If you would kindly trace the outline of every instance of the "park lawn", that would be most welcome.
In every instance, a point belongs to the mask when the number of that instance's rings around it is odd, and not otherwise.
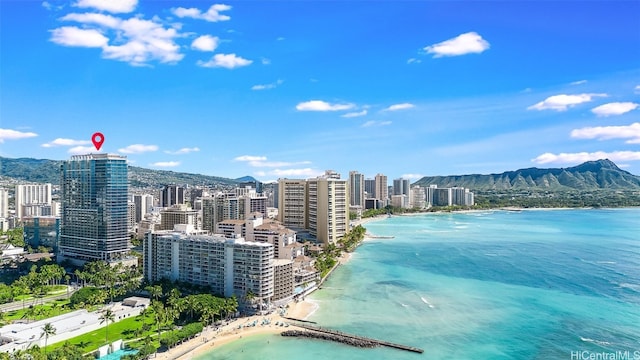
[[[59,299],[52,302],[47,303],[35,306],[36,309],[42,309],[41,314],[35,317],[35,320],[40,320],[56,316],[70,312],[77,309],[70,309],[65,306],[69,304],[69,299]],[[17,310],[10,311],[6,313],[6,320],[15,320],[26,319],[25,313],[28,311],[30,304],[25,304],[25,309]],[[54,310],[53,304],[57,304]]]
[[[143,323],[147,323],[151,325],[151,330],[141,334],[140,337],[145,337],[156,333],[153,318],[136,316],[136,317],[127,318],[114,323],[109,323],[108,330],[108,341],[109,343],[119,339],[127,340],[135,338],[135,331],[141,328]],[[70,339],[46,346],[47,353],[63,346],[65,342],[69,342],[80,347],[83,354],[96,350],[101,346],[108,344],[105,340],[105,327],[86,333]]]

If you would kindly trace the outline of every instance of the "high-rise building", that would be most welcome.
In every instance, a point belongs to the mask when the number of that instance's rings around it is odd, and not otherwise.
[[[43,215],[40,208],[44,206],[51,206],[52,198],[52,185],[48,183],[46,184],[30,184],[16,185],[15,190],[15,205],[16,217],[20,219],[25,216],[38,216]]]
[[[453,193],[451,188],[435,188],[433,194],[433,206],[453,206]]]
[[[379,173],[375,177],[375,198],[381,201],[384,207],[388,204],[388,181],[387,176]]]
[[[409,179],[398,178],[393,180],[393,195],[403,195],[410,196],[410,183]]]
[[[346,234],[348,230],[349,216],[349,201],[348,180],[337,179],[329,173],[324,176],[307,180],[308,192],[308,228],[311,235],[321,242],[325,244],[335,243]]]
[[[148,194],[137,194],[133,196],[135,207],[135,222],[138,223],[144,218],[146,213],[150,212],[153,208],[154,200],[153,196]]]
[[[129,201],[127,205],[128,207],[128,216],[127,227],[129,232],[133,232],[135,230],[136,222],[136,207],[134,202],[133,201]]]
[[[201,220],[199,216],[199,212],[188,207],[184,204],[179,204],[160,211],[161,221],[160,226],[155,229],[162,230],[167,230],[172,231],[176,225],[180,224],[193,226],[194,229],[200,230],[202,229]]]
[[[7,218],[9,213],[8,210],[8,190],[3,188],[0,188],[0,218]]]
[[[364,196],[367,198],[375,198],[376,194],[375,190],[376,186],[375,179],[365,179],[364,182],[364,187],[366,195]]]
[[[284,226],[298,230],[307,228],[307,184],[305,180],[299,179],[278,179],[278,206],[278,220],[284,224]]]
[[[415,208],[421,209],[425,209],[427,207],[426,198],[425,188],[415,185],[417,186],[415,186],[411,188],[411,192],[410,207]]]
[[[146,279],[152,282],[162,279],[176,280],[204,286],[210,286],[214,293],[226,296],[236,295],[239,301],[243,301],[249,294],[253,294],[254,300],[263,303],[269,303],[274,293],[274,268],[273,245],[267,243],[246,241],[239,237],[229,239],[219,235],[194,235],[187,232],[160,231],[147,234],[143,244],[144,272]]]
[[[432,207],[430,206],[435,205],[434,200],[434,195],[437,188],[437,184],[432,184],[428,187],[425,187],[425,200],[427,204],[425,205],[428,207]]]
[[[128,253],[127,210],[128,186],[126,157],[110,154],[73,155],[70,160],[63,162],[61,169],[61,196],[62,210],[58,262],[66,259],[81,263],[97,260],[111,261],[122,259]]]
[[[349,171],[349,183],[350,205],[355,206],[359,206],[364,209],[365,191],[365,182],[364,175],[356,171]]]
[[[161,192],[161,202],[160,206],[165,207],[170,207],[174,205],[184,204],[184,188],[177,185],[166,185]]]

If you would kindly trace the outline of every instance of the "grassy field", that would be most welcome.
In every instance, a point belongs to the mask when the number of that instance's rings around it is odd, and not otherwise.
[[[60,299],[44,304],[35,306],[35,317],[29,317],[29,320],[40,320],[64,314],[76,310],[67,308],[65,305],[69,304],[69,299]],[[5,317],[6,321],[11,321],[16,320],[27,319],[27,313],[32,302],[25,302],[25,309],[11,311],[7,312]]]

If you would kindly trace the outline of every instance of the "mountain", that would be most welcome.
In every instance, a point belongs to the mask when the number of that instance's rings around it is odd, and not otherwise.
[[[224,186],[235,185],[239,181],[231,179],[220,177],[163,170],[155,170],[132,166],[128,166],[128,175],[131,187],[160,187],[167,184],[187,184],[191,185]],[[60,178],[60,168],[62,161],[42,159],[22,158],[15,159],[0,157],[0,178],[4,179],[9,178],[31,182],[59,184]]]
[[[439,187],[451,187],[455,186],[468,188],[472,190],[545,190],[549,191],[606,189],[617,190],[640,190],[640,177],[620,169],[609,159],[590,161],[574,167],[541,169],[537,168],[530,168],[496,174],[482,175],[426,176],[415,182],[416,185],[427,186],[435,183]]]
[[[240,182],[255,182],[258,180],[251,176],[242,176],[244,177],[236,178],[235,181]]]

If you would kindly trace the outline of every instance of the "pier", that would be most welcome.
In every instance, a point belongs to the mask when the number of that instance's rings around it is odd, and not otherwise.
[[[409,346],[361,336],[349,334],[338,331],[305,324],[295,324],[296,327],[302,328],[316,333],[303,334],[304,332],[297,331],[281,333],[284,336],[301,336],[317,338],[334,341],[354,346],[363,347],[384,346],[406,351],[417,353],[423,353],[425,350],[418,348]]]

